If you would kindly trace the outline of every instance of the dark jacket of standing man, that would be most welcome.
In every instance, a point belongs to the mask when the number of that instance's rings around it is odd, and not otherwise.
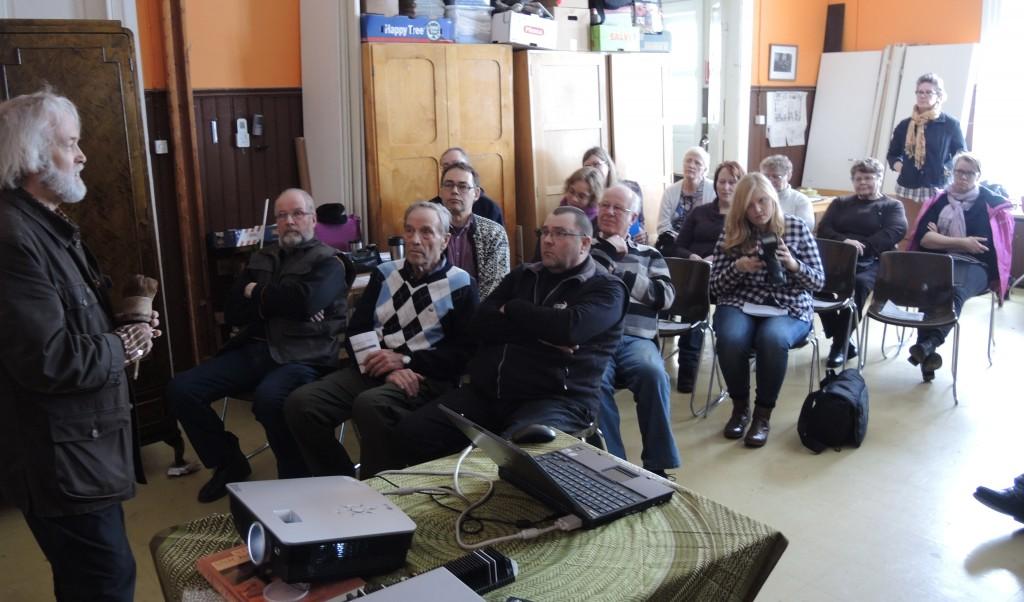
[[[82,202],[87,190],[80,176],[86,157],[79,147],[80,123],[76,107],[67,99],[44,91],[0,103],[0,291],[0,328],[5,338],[0,354],[0,488],[21,511],[53,569],[55,597],[60,600],[132,600],[134,592],[135,565],[125,531],[121,502],[134,496],[135,467],[126,363],[143,358],[152,348],[152,338],[157,336],[155,314],[151,323],[114,327],[106,280],[82,239],[79,229],[60,209],[61,204]]]

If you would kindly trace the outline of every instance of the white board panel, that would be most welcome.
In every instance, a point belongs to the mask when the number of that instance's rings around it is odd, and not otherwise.
[[[820,189],[847,190],[851,188],[849,170],[853,162],[868,155],[870,143],[870,130],[875,109],[882,51],[865,51],[861,52],[824,53],[821,60],[803,175],[802,186]]]

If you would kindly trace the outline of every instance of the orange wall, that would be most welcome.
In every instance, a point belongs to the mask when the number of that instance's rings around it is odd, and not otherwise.
[[[755,15],[752,86],[815,86],[824,38],[827,4],[842,3],[846,5],[844,25],[843,51],[880,50],[891,44],[937,44],[974,43],[980,40],[982,0],[845,0],[755,0]],[[768,80],[768,64],[769,44],[799,45],[796,82]]]
[[[186,0],[185,12],[187,33],[190,47],[189,62],[192,84],[194,89],[301,87],[299,0]],[[136,0],[139,22],[139,33],[146,89],[166,88],[166,73],[160,21],[161,0]]]

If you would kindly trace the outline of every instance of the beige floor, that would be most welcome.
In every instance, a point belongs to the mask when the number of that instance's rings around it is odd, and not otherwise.
[[[974,299],[965,310],[960,368],[961,406],[952,406],[950,370],[943,369],[934,383],[922,384],[919,373],[901,357],[882,360],[878,350],[881,328],[872,328],[871,358],[865,372],[872,398],[868,436],[862,449],[812,455],[801,446],[794,427],[806,386],[810,350],[795,352],[767,447],[752,451],[720,437],[728,408],[719,408],[709,420],[691,419],[685,400],[676,395],[674,428],[685,466],[676,473],[682,484],[783,531],[791,543],[757,599],[786,601],[963,600],[1024,600],[1024,533],[1019,524],[978,504],[970,495],[978,484],[1005,487],[1024,467],[1020,426],[1024,421],[1019,382],[1024,366],[1024,291],[1019,291],[997,315],[998,333],[994,367],[988,368],[984,352],[988,313],[988,303]],[[139,569],[137,600],[160,600],[160,592],[147,545],[149,538],[161,528],[228,507],[226,501],[201,506],[194,497],[207,472],[172,480],[162,474],[172,455],[164,445],[145,447],[144,460],[151,482],[126,507],[130,535]],[[0,601],[36,601],[51,597],[49,568],[16,510],[0,507]],[[230,421],[246,445],[256,446],[264,438],[248,412],[238,405]],[[639,458],[639,438],[628,395],[620,395],[624,433],[631,458]],[[274,473],[271,454],[263,453],[254,460],[254,478],[272,478]]]

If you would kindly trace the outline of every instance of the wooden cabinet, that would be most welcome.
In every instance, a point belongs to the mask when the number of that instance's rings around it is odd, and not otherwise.
[[[163,280],[158,257],[156,227],[150,197],[138,82],[133,60],[135,54],[131,32],[113,21],[0,20],[0,100],[40,90],[47,84],[76,103],[82,122],[81,146],[88,159],[82,175],[89,191],[83,203],[62,206],[82,228],[83,237],[98,258],[102,268],[113,280],[115,303],[127,275],[141,272]],[[132,387],[139,423],[139,432],[143,443],[164,440],[180,443],[175,421],[169,414],[161,394],[171,374],[170,338],[176,325],[168,324],[169,334],[156,340],[153,354],[143,363],[139,378]],[[155,307],[165,316],[164,307],[159,296]]]
[[[565,179],[580,166],[583,153],[590,147],[599,145],[609,150],[615,160],[621,178],[635,180],[642,186],[648,228],[653,234],[662,194],[671,177],[671,129],[668,93],[668,68],[665,56],[645,54],[618,54],[536,51],[517,51],[514,56],[516,107],[516,157],[518,169],[518,217],[524,231],[524,249],[533,250],[536,243],[534,232],[561,200]]]
[[[384,247],[387,236],[402,233],[404,209],[413,201],[433,198],[437,195],[440,174],[439,157],[448,147],[459,146],[466,150],[473,165],[480,174],[482,188],[502,207],[511,241],[516,223],[514,140],[512,101],[512,53],[510,47],[501,45],[411,44],[363,44],[363,74],[367,172],[369,239]]]

